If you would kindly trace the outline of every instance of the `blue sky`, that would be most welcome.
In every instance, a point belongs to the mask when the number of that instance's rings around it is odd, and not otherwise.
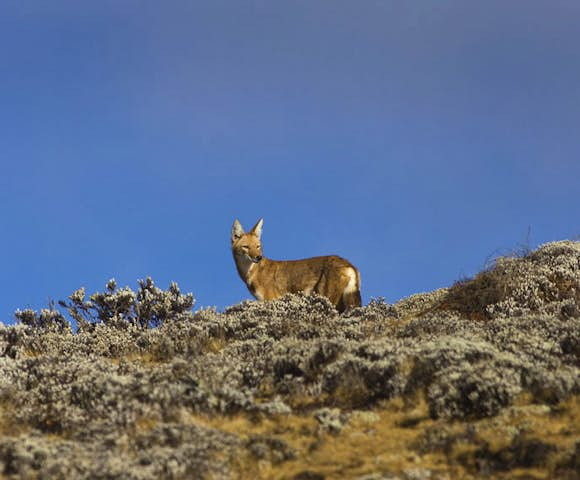
[[[267,258],[288,259],[335,253],[350,259],[362,272],[363,302],[383,295],[389,303],[411,294],[446,286],[481,269],[489,255],[519,246],[530,232],[530,246],[580,235],[580,5],[579,1],[339,1],[193,1],[101,0],[97,2],[26,0],[3,0],[0,6],[0,214],[1,224],[0,321],[11,322],[16,308],[42,308],[51,299],[62,300],[82,285],[90,292],[103,289],[109,277],[132,287],[148,274],[164,289],[172,280],[195,295],[197,306],[227,306],[251,297],[236,273],[229,245],[230,227],[237,216],[247,229],[264,216],[263,244]]]

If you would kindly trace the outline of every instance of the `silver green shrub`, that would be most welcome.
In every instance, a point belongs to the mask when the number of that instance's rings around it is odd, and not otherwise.
[[[137,292],[133,292],[129,287],[118,288],[113,278],[107,283],[105,292],[97,292],[91,295],[87,301],[84,287],[77,290],[69,297],[69,301],[60,301],[59,304],[67,309],[69,314],[77,323],[79,330],[83,330],[97,323],[101,323],[123,327],[131,325],[141,328],[149,328],[159,326],[165,321],[179,319],[191,315],[191,310],[194,304],[194,299],[192,293],[182,294],[177,284],[172,282],[168,290],[164,291],[156,287],[152,279],[148,277],[144,280],[138,280],[139,286]]]
[[[48,309],[41,309],[40,313],[32,309],[18,310],[14,314],[17,321],[24,325],[34,329],[63,331],[70,328],[70,324],[66,319],[63,314],[52,307]]]

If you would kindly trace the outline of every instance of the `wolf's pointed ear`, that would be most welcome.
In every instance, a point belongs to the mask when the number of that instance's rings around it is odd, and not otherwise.
[[[241,224],[236,218],[232,227],[231,236],[231,241],[233,242],[239,239],[244,233],[244,231]]]
[[[263,219],[260,219],[252,229],[250,233],[253,233],[259,240],[261,237],[262,231]]]

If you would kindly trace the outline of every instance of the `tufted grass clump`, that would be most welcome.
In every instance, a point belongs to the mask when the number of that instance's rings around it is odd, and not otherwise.
[[[563,241],[544,245],[535,251],[525,253],[519,257],[499,257],[491,267],[479,273],[473,278],[460,281],[453,285],[438,306],[438,310],[449,310],[456,311],[477,320],[484,320],[497,317],[520,316],[526,313],[542,311],[547,306],[554,307],[554,303],[558,303],[562,316],[580,316],[580,242],[572,241]]]

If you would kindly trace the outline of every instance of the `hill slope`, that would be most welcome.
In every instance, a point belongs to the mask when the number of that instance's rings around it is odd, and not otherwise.
[[[577,478],[580,464],[580,241],[550,243],[521,258],[504,258],[474,278],[434,292],[412,296],[393,305],[378,301],[340,316],[323,297],[288,296],[273,303],[244,302],[221,313],[211,310],[188,312],[178,290],[165,297],[141,295],[140,307],[127,291],[111,288],[109,294],[101,297],[99,323],[84,323],[76,334],[61,316],[44,312],[43,317],[31,312],[21,315],[26,325],[0,327],[0,470],[4,478],[106,478],[133,479],[184,478],[409,479],[496,478]],[[129,322],[119,313],[129,295],[134,314],[146,322]],[[80,318],[84,299],[77,291],[68,305]],[[148,330],[151,318],[164,319],[160,327]],[[143,306],[154,304],[156,316]]]

